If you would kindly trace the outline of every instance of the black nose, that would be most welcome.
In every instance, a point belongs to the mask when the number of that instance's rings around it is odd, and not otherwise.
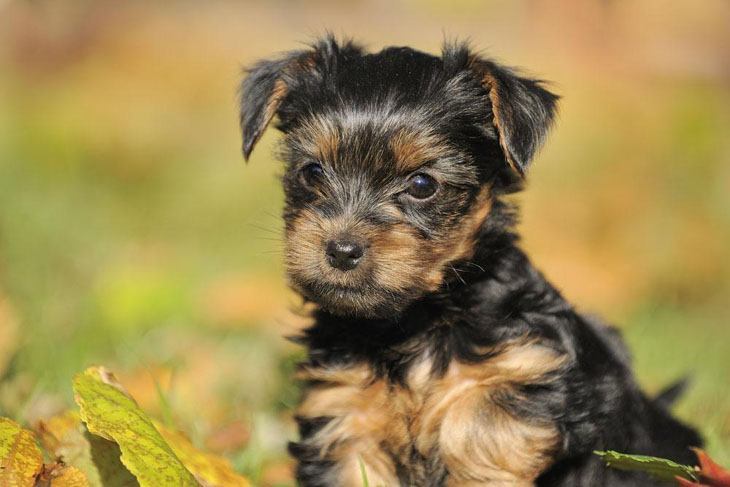
[[[344,239],[340,240],[330,240],[327,244],[326,249],[327,259],[330,265],[335,268],[344,271],[354,269],[360,261],[364,252],[363,247],[359,244],[350,240]]]

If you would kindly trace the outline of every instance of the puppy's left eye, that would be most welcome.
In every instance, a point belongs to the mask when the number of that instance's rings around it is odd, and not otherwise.
[[[421,173],[417,173],[408,180],[408,186],[406,190],[407,194],[416,199],[426,199],[432,196],[438,190],[438,184],[435,179],[428,175]]]

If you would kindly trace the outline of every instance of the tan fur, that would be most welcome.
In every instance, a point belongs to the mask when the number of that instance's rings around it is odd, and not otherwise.
[[[474,248],[478,233],[488,216],[492,206],[491,187],[484,187],[479,194],[470,213],[465,217],[463,222],[458,229],[451,234],[446,242],[440,242],[430,250],[431,264],[425,280],[429,285],[429,290],[436,290],[441,286],[448,264],[457,261],[470,259],[473,255]]]
[[[366,367],[353,367],[343,369],[305,369],[300,372],[299,378],[324,382],[310,388],[297,412],[299,416],[312,418],[324,416],[335,418],[314,436],[311,441],[319,447],[322,458],[328,458],[337,462],[337,479],[332,483],[348,486],[361,484],[360,460],[364,465],[371,485],[398,485],[393,458],[380,446],[386,441],[406,437],[405,423],[397,418],[397,414],[392,408],[388,387],[384,381],[375,379]]]
[[[293,139],[297,140],[305,151],[321,161],[336,161],[338,151],[342,137],[341,130],[336,126],[331,118],[320,116],[315,116],[307,119],[302,125],[293,135]]]
[[[371,485],[400,485],[395,473],[396,460],[412,468],[412,453],[438,457],[449,473],[448,485],[531,485],[540,472],[548,467],[560,439],[557,429],[552,425],[529,422],[510,413],[497,400],[498,394],[510,391],[516,394],[515,387],[521,384],[539,382],[542,377],[560,368],[566,358],[537,343],[526,339],[508,344],[493,357],[480,364],[451,363],[443,377],[433,377],[431,358],[425,354],[410,370],[406,387],[396,386],[374,376],[371,370],[362,365],[345,368],[306,368],[300,374],[300,378],[317,382],[309,388],[297,414],[305,418],[330,417],[335,418],[307,442],[319,447],[321,456],[338,463],[336,484],[348,486],[360,485],[359,458],[364,462]]]
[[[390,148],[395,158],[396,166],[397,170],[403,173],[408,173],[416,170],[426,163],[446,156],[450,152],[448,147],[444,140],[437,136],[419,130],[418,132],[401,129],[389,141]]]
[[[406,289],[425,276],[414,276],[413,273],[424,273],[422,269],[422,255],[418,252],[422,243],[415,232],[409,225],[396,225],[387,232],[383,232],[373,240],[372,251],[378,261],[375,270],[375,282],[387,289],[396,290],[402,290]]]
[[[416,441],[419,451],[428,451],[436,444],[450,473],[450,486],[476,481],[481,482],[530,483],[549,465],[560,435],[553,425],[528,423],[515,417],[494,399],[501,393],[510,392],[516,385],[539,382],[540,378],[560,367],[565,359],[546,347],[527,341],[511,345],[494,358],[481,364],[469,365],[453,362],[442,380],[436,382],[424,401]]]
[[[497,130],[499,142],[503,152],[510,166],[520,175],[524,175],[523,171],[517,163],[515,162],[507,145],[507,135],[504,128],[511,122],[512,113],[507,108],[502,106],[499,82],[491,73],[487,72],[482,74],[482,85],[487,89],[489,98],[492,104],[493,120],[493,124]]]
[[[263,122],[260,129],[257,132],[257,134],[263,131],[268,125],[278,109],[278,108],[288,92],[288,87],[282,79],[277,79],[275,82],[274,87],[265,107]]]
[[[306,118],[301,125],[287,136],[288,140],[316,159],[336,169],[347,165],[351,162],[347,157],[343,158],[337,153],[342,141],[347,140],[349,145],[360,148],[359,157],[369,161],[374,164],[381,164],[385,162],[383,154],[374,151],[371,146],[363,144],[361,140],[360,125],[367,123],[367,119],[359,117],[348,118],[344,116],[336,120],[329,116],[321,114]]]

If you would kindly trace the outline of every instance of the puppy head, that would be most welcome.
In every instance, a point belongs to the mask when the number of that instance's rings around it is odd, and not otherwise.
[[[508,69],[474,54],[464,45],[446,46],[440,58],[407,48],[389,48],[371,55],[352,43],[341,45],[329,37],[307,50],[289,53],[278,59],[259,62],[250,71],[242,86],[241,119],[244,157],[248,158],[261,133],[276,114],[284,137],[281,153],[288,166],[283,179],[286,198],[285,216],[287,272],[294,288],[333,314],[367,317],[394,317],[416,299],[441,288],[453,267],[472,258],[482,227],[497,195],[511,190],[523,178],[553,119],[557,97],[544,89],[538,81],[520,77]]]

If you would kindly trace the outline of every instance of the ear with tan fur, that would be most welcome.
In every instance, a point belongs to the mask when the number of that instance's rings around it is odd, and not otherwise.
[[[296,77],[312,66],[315,51],[296,51],[287,54],[279,59],[259,61],[250,69],[241,86],[240,109],[240,121],[243,138],[243,156],[247,161],[250,154],[266,128],[276,114],[281,104],[289,93],[292,83],[296,82]]]
[[[281,71],[286,65],[283,59],[274,61],[260,61],[250,70],[241,87],[240,121],[243,138],[243,156],[247,160],[255,145],[270,122],[287,93],[287,86],[280,77]]]
[[[555,116],[559,97],[545,89],[542,81],[521,77],[509,69],[487,60],[472,56],[469,64],[488,93],[492,108],[492,121],[499,137],[499,141],[507,161],[518,174],[523,177],[534,156],[542,145]]]

